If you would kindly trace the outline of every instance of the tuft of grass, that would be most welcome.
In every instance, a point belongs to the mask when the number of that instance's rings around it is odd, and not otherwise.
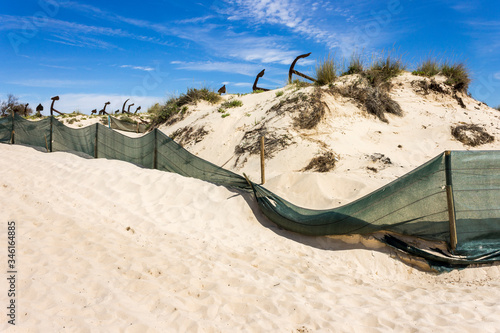
[[[348,68],[347,69],[343,74],[342,72],[342,76],[346,75],[357,74],[362,74],[364,71],[364,65],[360,55],[355,53],[351,56]]]
[[[326,85],[334,82],[337,77],[337,65],[333,57],[329,54],[325,59],[316,66],[316,84],[320,86]]]
[[[284,91],[277,91],[276,93],[276,97],[279,97],[284,95]]]
[[[234,99],[233,100],[227,101],[221,104],[221,107],[224,108],[230,108],[241,107],[243,105],[242,101]]]
[[[365,75],[370,84],[374,87],[387,82],[392,78],[397,76],[406,69],[406,65],[402,61],[401,57],[397,58],[392,58],[389,53],[385,59],[380,59],[375,61],[365,73]]]
[[[453,87],[455,90],[465,92],[468,90],[469,85],[471,81],[468,69],[466,67],[463,63],[460,63],[451,65],[448,63],[444,63],[441,69],[441,73],[448,79],[444,82]]]
[[[205,87],[199,89],[193,88],[188,88],[187,93],[181,94],[177,100],[177,106],[181,106],[189,104],[195,104],[199,101],[204,100],[210,103],[215,104],[221,100],[221,96],[216,92]]]
[[[226,113],[227,111],[227,110],[221,107],[219,108],[218,108],[217,112],[222,113]]]
[[[434,76],[440,72],[440,66],[439,64],[436,60],[429,58],[428,59],[422,62],[412,74],[421,76],[430,77]]]
[[[226,114],[222,114],[221,117],[224,118],[229,116],[231,114],[227,113],[224,113]]]

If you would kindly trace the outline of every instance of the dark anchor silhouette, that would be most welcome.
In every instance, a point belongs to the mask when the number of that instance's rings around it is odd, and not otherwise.
[[[294,67],[299,59],[308,57],[311,53],[312,52],[305,54],[304,54],[297,57],[292,63],[289,70],[289,76],[288,80],[290,84],[292,81],[292,75],[295,74],[311,81],[316,82],[316,80],[302,73],[295,70],[294,71]]]
[[[226,86],[224,85],[218,90],[218,94],[221,95],[225,93],[226,93]]]
[[[129,105],[128,108],[127,113],[130,114],[130,107],[134,105],[134,103],[133,103]]]
[[[59,114],[59,115],[63,115],[65,113],[60,112],[54,108],[54,105],[55,101],[59,100],[59,96],[55,96],[51,98],[52,102],[51,104],[51,108],[50,112],[51,116],[53,116],[53,112],[55,112]]]
[[[140,109],[141,111],[141,106],[137,107],[136,111],[133,113],[136,114]]]
[[[114,114],[117,114],[121,111],[119,109],[115,111]]]
[[[42,107],[41,102],[36,108],[36,115],[37,117],[41,117],[41,111],[43,111],[43,105]]]
[[[104,108],[103,109],[99,111],[99,115],[110,115],[105,111],[108,104],[109,106],[110,102],[109,101],[104,104]]]
[[[95,110],[94,108],[91,112],[91,114],[96,114],[97,112],[96,108]]]
[[[130,100],[128,98],[124,103],[122,107],[122,114],[125,113],[125,107],[126,103]]]
[[[265,69],[264,69],[259,73],[257,75],[255,81],[253,85],[253,91],[260,90],[265,91],[269,91],[269,89],[257,87],[258,79],[264,76]]]

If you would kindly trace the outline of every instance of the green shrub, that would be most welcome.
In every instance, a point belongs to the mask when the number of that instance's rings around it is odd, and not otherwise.
[[[448,79],[444,82],[451,86],[455,89],[459,91],[466,92],[468,88],[471,81],[468,70],[464,64],[462,63],[451,65],[449,63],[445,63],[441,69],[441,73]]]
[[[221,107],[219,108],[218,108],[217,112],[222,113],[226,113],[227,110]]]
[[[420,64],[415,71],[412,72],[412,74],[421,76],[430,77],[434,76],[440,72],[440,66],[438,62],[436,60],[429,58]]]
[[[226,114],[222,114],[221,117],[224,118],[229,116],[231,114],[227,113],[224,113]]]
[[[181,110],[177,103],[178,102],[178,98],[170,98],[166,103],[162,105],[157,103],[149,108],[147,112],[151,114],[152,123],[157,125],[164,123],[168,120],[175,114],[179,113]]]
[[[334,58],[328,55],[325,59],[316,66],[316,84],[322,86],[334,82],[337,76],[336,72],[337,68]]]
[[[284,91],[277,91],[276,93],[276,97],[280,97],[280,96],[284,95]]]
[[[383,83],[388,82],[391,78],[395,77],[401,73],[406,67],[403,63],[401,58],[394,59],[389,55],[384,59],[380,59],[374,62],[366,72],[365,70],[365,75],[369,82],[373,86],[377,86]]]
[[[350,59],[350,61],[349,65],[347,69],[342,75],[360,74],[364,72],[364,65],[360,55],[358,54],[353,54]]]
[[[226,108],[232,108],[239,107],[243,105],[242,101],[238,100],[229,100],[231,101],[227,101],[223,103],[222,103],[221,107]]]
[[[210,103],[215,104],[221,100],[221,96],[216,92],[204,87],[200,89],[192,88],[188,88],[187,92],[179,96],[177,103],[178,106],[181,106],[189,104],[196,104],[199,100],[204,100]]]

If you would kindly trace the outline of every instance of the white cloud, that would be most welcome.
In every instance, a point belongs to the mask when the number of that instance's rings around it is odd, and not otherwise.
[[[183,69],[197,71],[204,71],[209,72],[213,71],[217,72],[234,73],[250,76],[254,76],[262,69],[260,65],[242,63],[222,62],[192,62],[172,61],[171,64],[176,64],[178,69]]]
[[[498,80],[500,80],[500,72],[498,72],[494,74],[494,78]]]
[[[72,80],[50,79],[24,79],[22,80],[9,81],[8,84],[23,86],[28,87],[54,88],[64,88],[76,86],[91,86],[96,85],[102,83],[102,82],[90,80]]]
[[[238,82],[240,83],[235,83],[232,85],[239,87],[252,87],[253,85],[252,83],[242,82]]]
[[[254,24],[262,25],[265,24],[272,24],[285,26],[295,32],[301,34],[307,38],[314,39],[316,42],[325,43],[330,47],[334,47],[338,46],[338,38],[335,32],[321,28],[311,20],[310,14],[314,11],[311,7],[317,8],[324,7],[324,4],[317,2],[315,3],[291,0],[277,0],[273,1],[261,0],[227,0],[228,3],[233,5],[232,8],[225,10],[224,14],[228,15],[230,20],[237,20],[248,19]]]
[[[155,69],[151,67],[138,66],[126,65],[122,65],[119,67],[124,68],[129,68],[137,70],[145,71],[150,72],[150,71],[154,71]]]

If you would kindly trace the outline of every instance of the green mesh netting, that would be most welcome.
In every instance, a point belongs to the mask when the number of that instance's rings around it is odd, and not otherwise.
[[[71,151],[82,152],[95,157],[95,141],[96,125],[76,129],[67,127],[61,122],[54,118],[53,119],[52,126],[53,132],[52,151]]]
[[[134,138],[128,137],[117,132],[102,125],[98,124],[97,127],[97,157],[99,158],[116,159],[133,163],[142,167],[151,168],[153,167],[153,162],[155,142],[154,138],[155,134],[152,132],[145,135],[139,138]]]
[[[30,121],[25,119],[17,114],[15,114],[14,121],[14,126],[13,126],[15,134],[14,136],[15,140],[15,144],[22,144],[35,146],[39,147],[43,147],[47,148],[50,143],[50,126],[51,118],[46,118],[39,121]]]
[[[148,130],[146,125],[141,123],[137,123],[137,124],[124,121],[118,119],[110,116],[108,118],[110,122],[110,126],[113,130],[114,129],[131,132],[140,133],[144,133]]]
[[[3,143],[7,143],[11,141],[12,125],[12,117],[8,117],[0,118],[0,142]]]
[[[191,154],[160,131],[155,130],[139,138],[130,138],[99,124],[79,129],[70,129],[52,117],[32,123],[15,114],[14,120],[10,117],[0,119],[0,142],[9,143],[14,129],[16,143],[45,147],[54,151],[79,151],[95,157],[124,160],[146,168],[154,168],[204,180],[215,184],[247,190],[252,188],[260,208],[267,217],[282,228],[307,235],[330,235],[387,233],[381,240],[398,249],[425,259],[432,265],[440,269],[463,267],[473,263],[485,263],[500,260],[500,151],[459,151],[441,154],[408,174],[377,190],[349,204],[330,210],[310,210],[293,205],[261,186],[247,181],[242,177]],[[450,229],[450,210],[456,221],[457,247],[450,253],[438,245],[444,243],[453,244]],[[407,237],[435,242],[436,248],[419,248],[404,241]],[[454,209],[449,210],[447,191],[447,185],[450,192]]]

